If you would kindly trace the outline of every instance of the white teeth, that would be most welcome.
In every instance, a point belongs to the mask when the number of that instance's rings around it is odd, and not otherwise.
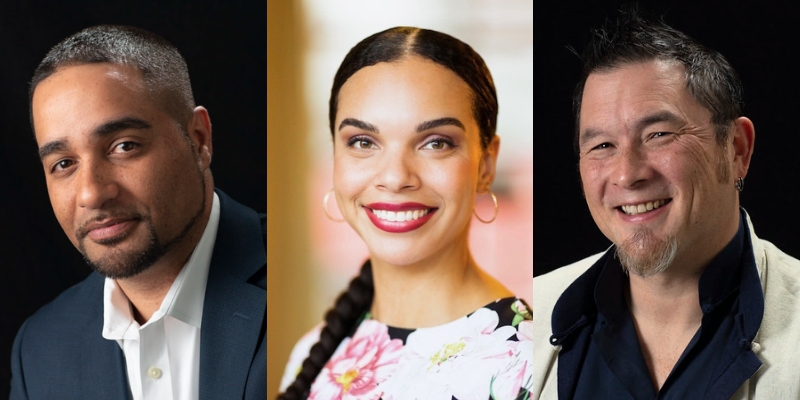
[[[426,209],[424,210],[400,211],[372,210],[375,216],[376,216],[380,219],[392,222],[403,222],[407,221],[416,220],[421,217],[425,215],[431,210]]]
[[[650,202],[634,205],[628,205],[620,207],[625,214],[631,215],[635,215],[639,214],[656,209],[666,204],[668,200],[657,200],[659,201]]]

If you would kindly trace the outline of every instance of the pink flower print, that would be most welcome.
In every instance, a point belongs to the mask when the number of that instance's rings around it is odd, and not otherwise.
[[[516,335],[519,341],[533,341],[533,323],[532,319],[527,321],[522,321],[518,326],[518,331]]]
[[[507,340],[516,333],[516,328],[509,326],[499,326],[498,312],[482,307],[468,317],[463,317],[445,325],[429,328],[421,328],[410,334],[406,340],[403,359],[391,380],[383,385],[384,400],[449,400],[454,397],[460,400],[484,400],[490,397],[489,386],[493,377],[500,373],[514,355],[516,350],[516,342]]]
[[[533,340],[532,342],[533,321],[528,320],[520,322],[516,336],[519,342],[511,342],[514,349],[514,356],[510,358],[508,363],[492,380],[490,393],[491,399],[496,400],[518,399],[521,394],[530,394],[532,387]]]
[[[376,400],[380,398],[383,392],[378,385],[389,378],[395,370],[403,348],[402,340],[389,338],[387,326],[373,320],[366,320],[361,324],[352,338],[345,339],[320,373],[312,388],[309,399],[314,400]]]

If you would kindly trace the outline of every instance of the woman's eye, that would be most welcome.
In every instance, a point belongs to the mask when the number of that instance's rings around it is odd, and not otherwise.
[[[368,149],[376,147],[370,139],[362,137],[354,137],[349,140],[347,144],[348,147],[353,147],[359,149]]]
[[[442,139],[435,139],[425,144],[423,148],[435,150],[442,150],[455,147],[453,143],[450,141]]]

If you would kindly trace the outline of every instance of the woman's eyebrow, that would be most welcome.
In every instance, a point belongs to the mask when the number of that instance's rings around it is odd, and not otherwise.
[[[461,121],[456,118],[450,117],[445,117],[437,119],[434,120],[426,121],[417,125],[416,130],[417,132],[421,132],[437,127],[445,125],[450,125],[458,127],[465,131],[466,129],[464,125]]]
[[[343,127],[348,126],[353,126],[360,129],[375,133],[379,133],[378,129],[373,125],[369,123],[357,119],[351,118],[346,118],[340,123],[339,130],[343,129]]]

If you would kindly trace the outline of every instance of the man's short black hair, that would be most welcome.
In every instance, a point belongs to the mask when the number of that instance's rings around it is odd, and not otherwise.
[[[687,35],[669,26],[662,20],[643,16],[636,6],[630,6],[620,11],[620,16],[615,20],[607,20],[602,28],[593,30],[591,39],[581,55],[583,66],[582,76],[574,91],[573,100],[576,128],[575,143],[577,149],[577,142],[582,98],[586,80],[591,73],[609,71],[625,65],[656,60],[678,63],[684,67],[686,87],[693,98],[710,111],[712,121],[715,125],[717,142],[724,147],[728,136],[728,128],[735,119],[743,115],[744,102],[742,85],[738,74],[720,53],[703,46]]]
[[[97,63],[108,63],[135,66],[142,74],[143,80],[151,98],[155,102],[185,128],[195,106],[187,67],[183,58],[175,47],[160,36],[139,28],[119,25],[100,25],[85,29],[65,39],[52,48],[38,66],[31,81],[29,91],[29,105],[32,105],[33,93],[38,84],[64,67]],[[31,110],[31,123],[33,127],[32,110]]]

